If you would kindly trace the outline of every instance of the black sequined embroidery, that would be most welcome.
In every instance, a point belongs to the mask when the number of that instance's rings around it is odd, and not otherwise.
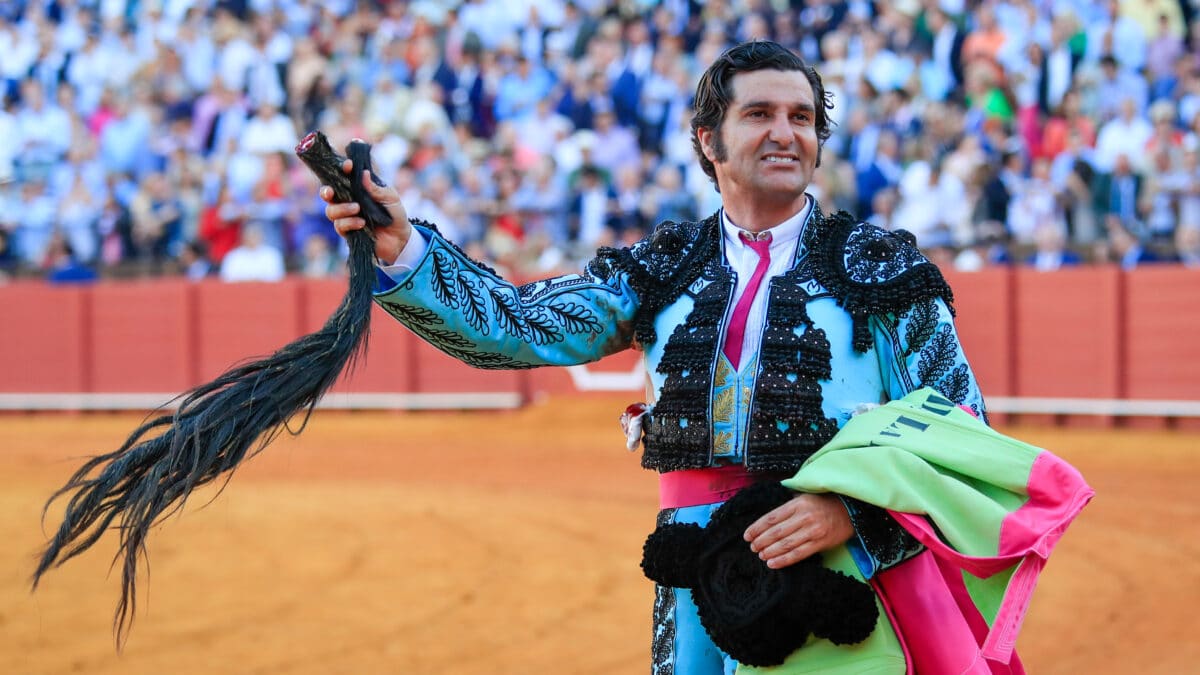
[[[746,463],[749,468],[762,471],[795,470],[813,453],[835,435],[838,429],[836,419],[824,417],[821,381],[831,378],[831,356],[830,344],[823,330],[813,326],[806,309],[807,294],[800,289],[801,270],[794,269],[771,280],[768,307],[753,401],[751,408]]]
[[[805,306],[809,296],[802,290],[802,281],[814,277],[853,318],[855,350],[865,353],[872,345],[868,317],[900,314],[916,303],[942,297],[949,303],[952,296],[936,266],[928,263],[906,238],[855,221],[843,211],[828,219],[815,207],[801,244],[810,252],[798,267],[772,280],[757,377],[751,407],[745,463],[754,471],[795,470],[837,432],[836,419],[824,417],[821,381],[831,378],[831,349],[824,331],[812,325]],[[669,337],[656,371],[666,377],[652,414],[644,418],[643,466],[663,472],[706,466],[710,463],[712,370],[718,354],[722,323],[731,299],[733,278],[721,259],[719,214],[698,223],[665,223],[652,236],[628,249],[602,249],[588,271],[604,280],[619,270],[625,272],[641,303],[636,321],[637,340],[646,343],[654,340],[653,319],[701,276],[709,282],[696,296],[691,312]]]
[[[868,553],[878,561],[884,569],[895,564],[921,549],[922,545],[882,508],[867,503],[850,497],[842,496],[847,505],[853,527]]]
[[[712,371],[720,344],[721,326],[733,287],[732,275],[713,259],[706,274],[712,281],[696,298],[693,308],[683,323],[676,326],[665,347],[656,371],[666,378],[652,413],[643,419],[644,438],[643,467],[664,471],[708,466],[711,450],[711,409]]]
[[[856,351],[865,352],[872,347],[873,341],[868,321],[871,316],[897,315],[920,301],[941,297],[952,310],[953,295],[937,267],[926,260],[907,238],[900,234],[887,232],[869,224],[856,222],[848,213],[841,212],[825,218],[819,212],[813,215],[817,227],[810,226],[805,233],[805,242],[812,252],[805,263],[819,283],[829,290],[840,306],[850,314],[853,322],[853,345]]]
[[[674,646],[676,639],[676,623],[675,619],[676,607],[675,589],[655,584],[655,600],[652,619],[651,670],[652,675],[675,675],[675,661]],[[677,509],[660,510],[656,524],[660,527],[674,522]]]
[[[720,245],[719,212],[698,223],[677,223],[666,221],[658,226],[653,234],[629,248],[601,248],[587,267],[587,272],[605,281],[618,271],[626,273],[630,285],[638,295],[639,307],[634,320],[635,338],[640,344],[650,344],[657,339],[653,323],[658,314],[678,298],[703,273],[708,262],[719,257]]]

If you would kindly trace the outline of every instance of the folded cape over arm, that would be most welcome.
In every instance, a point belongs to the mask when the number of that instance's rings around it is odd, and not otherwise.
[[[925,553],[879,574],[873,583],[904,646],[911,673],[1022,673],[1012,649],[1038,576],[1056,542],[1094,493],[1074,467],[1047,451],[1000,434],[931,389],[925,388],[854,418],[793,477],[783,482],[788,488],[808,492],[834,492],[882,507],[929,549]]]

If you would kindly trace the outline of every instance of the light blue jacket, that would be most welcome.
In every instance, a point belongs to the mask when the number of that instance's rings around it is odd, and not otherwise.
[[[926,385],[985,418],[983,398],[957,338],[950,303],[953,298],[938,269],[921,255],[909,238],[855,221],[843,212],[827,217],[814,205],[799,239],[793,269],[770,280],[766,322],[759,350],[738,373],[720,351],[735,282],[725,259],[718,213],[699,223],[662,223],[649,237],[628,249],[601,249],[584,272],[516,286],[469,258],[427,224],[416,225],[429,246],[411,272],[396,283],[382,274],[375,298],[381,306],[420,337],[451,356],[477,368],[504,369],[588,363],[631,347],[644,351],[651,411],[643,421],[643,466],[663,472],[737,461],[756,471],[795,471],[864,405],[896,400]],[[848,501],[859,537],[877,561],[897,560],[908,551],[895,525],[886,518],[859,517],[870,508]]]

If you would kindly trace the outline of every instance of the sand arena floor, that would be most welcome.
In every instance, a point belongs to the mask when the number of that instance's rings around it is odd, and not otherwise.
[[[0,416],[0,672],[18,674],[258,674],[403,673],[464,674],[631,674],[647,672],[651,587],[637,568],[642,540],[652,528],[656,505],[655,480],[624,447],[615,421],[624,399],[570,399],[543,402],[513,413],[320,413],[299,438],[283,438],[241,469],[223,493],[208,490],[152,533],[149,580],[141,580],[137,620],[123,654],[114,651],[111,623],[119,576],[109,572],[115,537],[48,575],[35,595],[27,586],[35,554],[44,540],[39,519],[43,501],[87,455],[114,449],[141,417],[129,414]],[[1200,597],[1200,433],[1013,427],[1006,432],[1052,450],[1078,466],[1099,494],[1067,534],[1043,575],[1018,647],[1030,673],[1200,673],[1200,645],[1192,612]]]

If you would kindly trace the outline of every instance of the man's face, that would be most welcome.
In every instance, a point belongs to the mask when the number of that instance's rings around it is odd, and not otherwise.
[[[731,82],[734,95],[721,126],[718,130],[698,129],[698,136],[706,156],[714,164],[720,190],[727,197],[736,194],[771,203],[793,201],[802,197],[812,179],[818,158],[819,144],[815,125],[816,113],[813,88],[802,71],[762,70],[736,74]]]

